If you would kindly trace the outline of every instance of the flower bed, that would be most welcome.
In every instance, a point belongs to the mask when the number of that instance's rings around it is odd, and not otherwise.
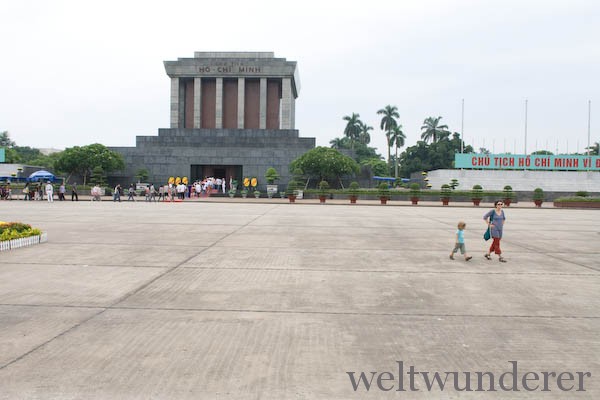
[[[17,222],[0,222],[0,251],[5,251],[13,249],[32,245],[42,243],[47,241],[47,234],[40,231],[39,229],[33,228],[30,225]]]
[[[600,209],[600,198],[594,197],[583,197],[577,196],[575,197],[568,197],[558,198],[554,200],[554,207],[567,208],[589,208]]]

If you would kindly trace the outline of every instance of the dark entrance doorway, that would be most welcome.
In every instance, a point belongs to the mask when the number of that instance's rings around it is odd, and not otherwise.
[[[226,182],[229,183],[230,178],[240,181],[243,174],[243,169],[241,165],[191,165],[190,176],[191,182],[198,180],[200,181],[208,177],[221,178],[225,178]]]

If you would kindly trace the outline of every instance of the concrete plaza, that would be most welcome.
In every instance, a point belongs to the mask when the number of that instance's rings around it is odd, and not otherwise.
[[[287,204],[281,201],[222,201],[174,203],[53,202],[0,202],[0,221],[23,221],[48,232],[48,243],[0,253],[0,399],[483,399],[600,399],[600,211],[508,208],[503,249],[507,264],[484,260],[483,215],[489,207],[378,206],[338,204]],[[512,369],[508,361],[518,361],[519,375],[526,371],[589,372],[584,391],[559,391],[555,378],[548,391],[459,392],[453,388],[426,390],[422,377],[416,391],[398,391],[398,375],[393,391],[380,390],[375,376],[368,392],[362,386],[355,392],[348,372],[398,372],[398,360],[421,371],[491,371],[497,376]],[[469,262],[449,259],[458,220],[466,221],[466,247],[474,258]],[[382,381],[384,389],[395,383]]]

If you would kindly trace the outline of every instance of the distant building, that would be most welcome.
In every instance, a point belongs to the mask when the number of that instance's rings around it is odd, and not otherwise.
[[[193,58],[180,58],[176,61],[164,61],[166,72],[171,79],[171,96],[170,129],[158,129],[158,136],[137,136],[136,147],[110,147],[124,156],[126,167],[124,172],[111,173],[108,179],[112,182],[134,182],[136,171],[145,167],[149,172],[149,180],[158,183],[166,182],[170,176],[186,176],[192,181],[208,176],[229,178],[257,177],[260,184],[264,184],[264,174],[268,167],[275,167],[281,176],[280,185],[289,181],[289,163],[315,146],[315,138],[301,138],[295,127],[295,103],[300,86],[296,62],[274,57],[273,52],[196,52]]]

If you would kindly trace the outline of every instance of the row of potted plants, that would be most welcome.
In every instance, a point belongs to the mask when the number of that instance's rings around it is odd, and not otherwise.
[[[501,193],[495,192],[484,192],[482,185],[474,185],[471,192],[467,193],[462,192],[459,194],[454,192],[449,184],[443,184],[439,193],[439,197],[443,205],[448,205],[452,197],[456,195],[470,195],[472,201],[475,206],[479,206],[484,196],[488,196],[492,195],[502,197],[505,204],[509,206],[514,198],[511,186],[506,186]],[[350,200],[351,204],[355,204],[360,193],[373,194],[372,190],[360,190],[359,186],[357,182],[352,182],[347,190],[344,191]],[[416,205],[425,193],[421,189],[418,183],[413,183],[410,187],[408,196],[412,204]],[[381,204],[387,204],[387,201],[391,199],[391,191],[387,183],[381,183],[377,188],[376,195],[379,197]],[[321,203],[325,203],[327,198],[331,195],[328,182],[322,180],[318,185],[316,193],[319,198]],[[536,188],[533,193],[533,199],[536,206],[541,208],[544,198],[544,193],[542,188]],[[296,183],[291,180],[286,193],[291,202],[295,202],[295,197]],[[426,195],[434,195],[439,192],[427,190]]]

